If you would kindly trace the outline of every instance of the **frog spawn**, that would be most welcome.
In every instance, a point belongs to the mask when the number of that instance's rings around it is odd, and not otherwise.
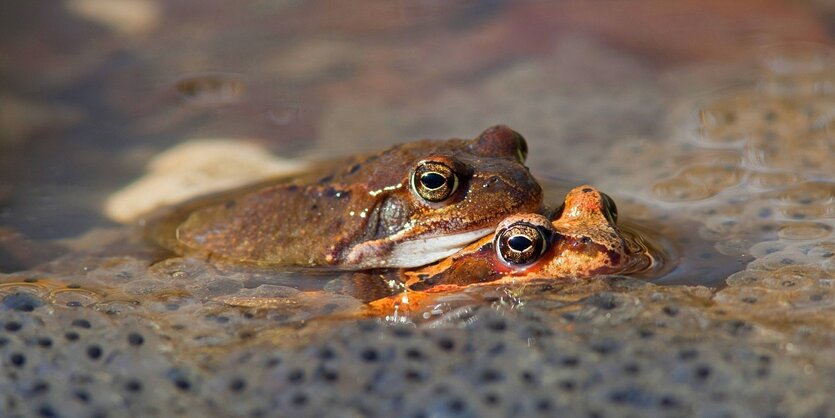
[[[532,301],[522,311],[499,306],[461,309],[425,326],[392,325],[370,320],[349,323],[335,330],[307,320],[294,324],[298,339],[288,330],[272,341],[246,345],[202,339],[202,351],[190,340],[198,327],[204,335],[229,332],[235,316],[230,309],[206,322],[206,327],[187,325],[178,329],[144,324],[137,316],[54,304],[31,293],[18,292],[4,297],[0,338],[0,360],[5,368],[0,383],[4,416],[92,416],[109,417],[155,415],[268,417],[273,416],[549,416],[560,415],[583,416],[825,416],[835,412],[835,404],[827,392],[835,377],[821,368],[827,363],[784,354],[767,340],[769,334],[755,322],[720,317],[702,307],[711,301],[712,292],[704,288],[662,289],[634,279],[604,278],[588,283],[565,284],[559,291],[531,285],[520,292],[523,299]],[[275,319],[255,316],[247,321],[268,324]]]
[[[714,310],[721,316],[738,317],[768,325],[769,330],[783,332],[789,341],[811,344],[818,350],[828,350],[835,330],[830,320],[835,296],[833,283],[835,248],[835,130],[835,91],[832,86],[835,63],[832,49],[819,45],[806,44],[775,47],[765,51],[762,70],[753,86],[746,89],[723,92],[702,103],[695,112],[698,119],[694,129],[679,133],[680,144],[697,144],[686,160],[693,164],[669,172],[655,183],[652,190],[655,197],[701,224],[698,234],[715,243],[716,250],[726,255],[752,259],[745,269],[726,278],[727,287],[718,292],[714,299],[720,305]],[[806,351],[804,344],[788,344],[792,350]]]
[[[0,411],[2,416],[117,416],[156,415],[325,416],[386,416],[397,413],[409,416],[542,415],[631,416],[830,416],[835,410],[828,390],[833,384],[835,330],[831,325],[833,261],[831,161],[819,158],[832,145],[831,64],[826,71],[808,71],[804,65],[783,65],[778,73],[767,64],[756,85],[735,99],[736,92],[723,92],[693,108],[697,127],[679,134],[671,147],[680,150],[682,158],[667,166],[638,142],[627,140],[633,173],[622,167],[617,182],[651,184],[650,199],[701,224],[698,232],[726,255],[754,257],[748,268],[729,277],[725,288],[714,293],[703,288],[664,288],[611,277],[571,286],[554,284],[504,289],[509,298],[493,297],[488,308],[440,307],[441,317],[421,326],[384,326],[373,320],[347,324],[336,330],[311,318],[351,310],[357,302],[348,298],[304,299],[301,292],[264,275],[241,275],[178,258],[149,267],[148,259],[112,259],[62,260],[42,273],[3,276],[0,334]],[[282,306],[231,308],[212,299],[244,300],[255,296],[285,300]],[[637,163],[640,155],[652,156],[646,165]]]
[[[834,378],[826,348],[835,333],[819,333],[792,350],[775,343],[773,328],[765,317],[747,316],[733,309],[736,303],[751,305],[750,297],[738,303],[728,288],[715,296],[709,289],[697,287],[663,288],[638,280],[613,277],[495,289],[469,289],[471,300],[484,300],[480,308],[454,305],[438,307],[445,315],[429,316],[425,325],[393,325],[374,320],[345,323],[334,330],[333,322],[315,319],[357,307],[336,296],[322,300],[309,297],[265,273],[244,275],[191,260],[173,259],[148,267],[149,260],[124,257],[102,259],[93,264],[102,266],[78,277],[61,279],[48,272],[3,276],[2,319],[0,326],[0,357],[7,371],[0,378],[3,407],[9,416],[120,416],[153,415],[218,416],[457,416],[558,415],[609,416],[640,415],[675,416],[761,416],[768,413],[786,416],[828,415],[835,407],[826,391]],[[265,297],[284,301],[280,305],[232,307],[214,299]],[[53,296],[69,292],[96,296],[85,304],[67,303]],[[828,257],[820,249],[796,248],[807,257]],[[798,282],[793,288],[806,289],[810,284]]]

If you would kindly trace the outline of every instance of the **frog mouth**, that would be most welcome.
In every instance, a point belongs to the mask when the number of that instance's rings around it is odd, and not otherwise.
[[[378,246],[368,246],[366,242],[352,249],[347,257],[349,261],[361,267],[367,266],[384,267],[396,267],[411,268],[426,265],[447,257],[458,251],[465,246],[493,232],[494,228],[483,228],[476,230],[459,233],[434,236],[427,236],[415,239],[398,242],[391,242],[386,246],[389,251],[381,251]]]

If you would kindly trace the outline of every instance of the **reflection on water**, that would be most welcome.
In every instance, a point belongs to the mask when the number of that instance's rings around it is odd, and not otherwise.
[[[831,395],[835,334],[835,56],[826,33],[828,6],[776,0],[712,1],[493,2],[369,1],[358,6],[332,1],[266,3],[114,1],[73,0],[61,7],[37,2],[16,4],[4,14],[0,44],[12,59],[0,61],[0,315],[0,394],[0,415],[20,416],[274,416],[469,416],[506,415],[831,416],[835,411]],[[474,287],[439,295],[428,306],[401,304],[386,320],[366,319],[369,299],[405,296],[392,271],[362,273],[254,270],[171,256],[143,241],[138,228],[116,224],[158,204],[171,189],[185,196],[244,183],[248,180],[300,168],[299,159],[369,151],[414,138],[470,137],[496,123],[507,123],[529,139],[531,171],[544,182],[549,203],[556,205],[569,187],[586,182],[613,196],[626,223],[671,260],[652,278],[617,277]],[[205,151],[202,163],[188,167],[189,157]],[[294,160],[275,160],[268,151]]]

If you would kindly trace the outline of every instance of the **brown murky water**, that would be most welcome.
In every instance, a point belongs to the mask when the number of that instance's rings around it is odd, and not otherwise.
[[[835,58],[831,36],[835,9],[823,2],[745,1],[457,2],[414,1],[210,2],[134,0],[70,0],[62,2],[27,2],[3,7],[0,73],[0,416],[705,416],[833,416],[835,377]],[[528,162],[554,203],[573,185],[589,182],[614,197],[624,220],[669,252],[670,268],[650,280],[622,277],[468,289],[381,319],[356,318],[365,305],[349,291],[353,277],[325,272],[249,270],[166,256],[142,240],[136,217],[156,204],[297,169],[302,160],[371,150],[415,138],[469,137],[496,123],[506,123],[526,136],[531,150]]]

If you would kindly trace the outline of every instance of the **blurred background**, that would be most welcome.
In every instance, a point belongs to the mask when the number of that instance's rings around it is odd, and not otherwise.
[[[336,155],[371,150],[414,138],[472,137],[489,125],[505,122],[525,136],[531,144],[530,164],[538,175],[590,181],[618,162],[596,161],[612,144],[627,138],[667,135],[669,125],[681,120],[668,117],[680,100],[697,98],[722,88],[752,81],[764,47],[785,42],[828,42],[835,26],[835,5],[824,1],[743,0],[523,1],[372,0],[357,2],[329,1],[246,1],[69,0],[4,2],[0,12],[0,224],[33,239],[70,237],[107,222],[100,214],[105,197],[142,175],[151,156],[180,142],[197,138],[221,138],[255,143],[283,157]]]

